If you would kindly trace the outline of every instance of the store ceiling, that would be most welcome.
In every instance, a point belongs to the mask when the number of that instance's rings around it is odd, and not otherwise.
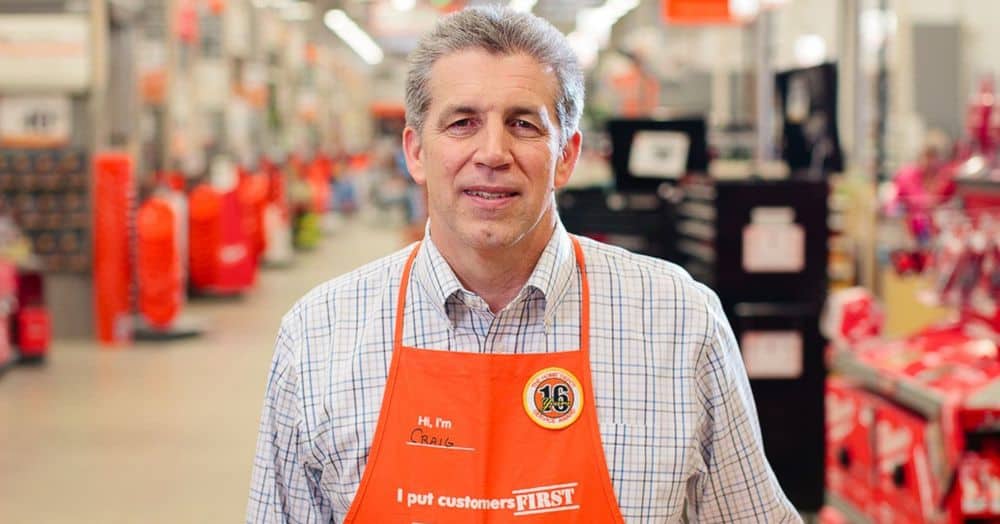
[[[422,28],[419,13],[427,11],[432,12],[440,16],[440,12],[433,5],[447,4],[449,0],[416,0],[416,6],[408,12],[392,11],[392,0],[309,0],[315,7],[316,16],[321,17],[326,10],[336,8],[344,10],[360,25],[371,33],[374,38],[399,37],[394,33],[397,26],[408,26],[418,31]],[[550,21],[563,32],[571,32],[576,24],[576,16],[580,9],[597,7],[605,2],[602,0],[536,0],[532,12]],[[394,16],[398,22],[388,25],[392,28],[387,36],[380,28],[386,25],[374,20],[373,13],[383,12],[383,16]],[[496,0],[465,0],[464,5],[484,5],[501,3]]]

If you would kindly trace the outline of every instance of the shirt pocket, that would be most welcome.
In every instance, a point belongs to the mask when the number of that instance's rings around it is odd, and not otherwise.
[[[606,462],[622,515],[627,523],[669,523],[681,521],[684,506],[687,482],[690,476],[688,469],[689,446],[687,440],[666,428],[613,422],[601,422],[600,427]]]

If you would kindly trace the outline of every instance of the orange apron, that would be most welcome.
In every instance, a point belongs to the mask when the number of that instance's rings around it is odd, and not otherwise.
[[[485,354],[418,349],[402,345],[404,307],[411,268],[420,245],[414,248],[405,266],[397,304],[393,354],[376,431],[362,479],[345,521],[349,523],[428,523],[557,522],[604,523],[623,522],[613,490],[600,437],[591,378],[589,351],[589,289],[582,250],[576,237],[572,239],[582,284],[580,350],[530,354]]]

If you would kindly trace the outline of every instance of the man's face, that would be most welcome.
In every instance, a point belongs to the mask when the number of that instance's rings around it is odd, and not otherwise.
[[[482,50],[465,50],[443,57],[433,65],[429,86],[431,101],[422,132],[407,127],[403,136],[408,168],[415,181],[427,188],[432,237],[439,246],[487,251],[504,248],[543,245],[548,239],[555,216],[552,191],[568,182],[580,150],[580,133],[576,134],[560,149],[560,131],[555,112],[557,80],[554,74],[527,55],[492,55]]]

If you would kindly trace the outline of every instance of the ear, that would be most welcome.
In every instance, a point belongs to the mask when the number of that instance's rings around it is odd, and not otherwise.
[[[563,148],[557,161],[555,173],[554,185],[556,189],[561,188],[567,184],[573,172],[581,151],[582,141],[582,134],[578,129],[570,138]]]
[[[418,185],[425,185],[426,179],[422,158],[423,154],[422,145],[419,132],[411,127],[407,126],[403,131],[402,142],[407,168],[411,176]]]

